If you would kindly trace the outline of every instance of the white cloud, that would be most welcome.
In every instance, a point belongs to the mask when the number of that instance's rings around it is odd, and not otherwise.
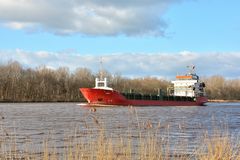
[[[41,0],[37,1],[29,0],[0,0],[0,21],[3,26],[9,27],[14,29],[37,30],[42,30],[59,34],[71,34],[78,33],[88,35],[116,35],[120,34],[131,35],[163,35],[167,25],[161,17],[168,7],[177,2],[184,1],[182,0],[100,0],[50,0]]]
[[[176,54],[172,53],[165,53],[139,54],[135,53],[127,54],[117,54],[107,55],[103,56],[103,67],[111,73],[120,73],[124,76],[134,77],[145,76],[152,76],[165,77],[169,79],[173,79],[176,74],[184,74],[187,70],[186,66],[192,64],[196,66],[197,73],[201,76],[205,76],[220,75],[224,76],[228,78],[240,78],[240,53],[200,53],[188,52],[184,51]],[[100,62],[100,57],[92,55],[82,55],[79,53],[56,53],[44,51],[32,52],[28,52],[23,50],[17,49],[18,50],[4,51],[0,51],[1,63],[5,63],[11,60],[16,60],[20,62],[23,66],[28,67],[35,68],[41,66],[47,66],[50,68],[68,67],[72,71],[79,67],[83,67],[91,69],[95,73],[99,70]]]
[[[30,28],[34,27],[34,25],[30,23],[24,23],[20,22],[22,23],[16,22],[8,22],[10,23],[5,23],[4,26],[10,28],[15,29],[19,29]]]
[[[52,55],[48,52],[44,51],[39,51],[35,53],[37,54],[36,55],[40,58],[47,58]]]

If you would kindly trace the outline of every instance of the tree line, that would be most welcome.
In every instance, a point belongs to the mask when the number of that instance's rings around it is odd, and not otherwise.
[[[86,68],[77,68],[73,73],[66,67],[61,67],[55,70],[42,66],[34,69],[30,68],[24,68],[18,61],[13,61],[6,64],[0,64],[0,101],[3,102],[70,102],[85,101],[79,90],[80,87],[94,87],[95,83],[95,77],[98,77],[100,73],[95,74],[90,70]],[[105,71],[103,72],[104,76],[108,77],[109,86],[121,92],[139,92],[145,94],[157,94],[161,88],[165,92],[172,82],[154,77],[132,78],[134,79],[123,77],[118,74],[111,74]],[[221,76],[211,76],[213,77],[204,78],[206,85],[206,91],[209,98],[213,99],[240,100],[240,79],[228,80]]]

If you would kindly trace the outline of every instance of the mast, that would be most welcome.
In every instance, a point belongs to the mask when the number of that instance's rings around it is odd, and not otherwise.
[[[104,75],[103,68],[103,59],[104,58],[100,57],[100,66],[99,75],[100,73],[99,78],[96,78],[95,81],[95,88],[102,89],[113,90],[112,88],[108,87],[107,83],[107,79],[108,78],[104,77],[103,73]]]
[[[100,57],[100,78],[99,76],[100,80],[103,80],[103,57]]]

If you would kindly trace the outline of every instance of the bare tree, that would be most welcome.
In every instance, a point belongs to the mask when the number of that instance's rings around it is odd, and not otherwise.
[[[42,66],[35,69],[27,68],[22,67],[17,61],[10,61],[6,64],[0,65],[0,101],[16,102],[27,101],[31,102],[46,101],[83,101],[84,99],[78,89],[82,87],[94,87],[94,83],[95,77],[99,77],[100,73],[93,74],[92,71],[86,68],[77,68],[73,73],[66,67],[61,67],[55,70]],[[102,71],[101,74],[109,79],[109,86],[121,92],[136,92],[144,94],[157,94],[161,88],[166,91],[168,86],[170,85],[170,82],[166,80],[154,77],[130,78],[122,77],[119,73],[111,74],[106,71]],[[205,77],[204,80],[206,83],[206,89],[209,99],[225,99],[234,100],[232,99],[240,100],[240,79],[232,79],[230,80],[226,79],[222,76],[217,75],[210,77]]]

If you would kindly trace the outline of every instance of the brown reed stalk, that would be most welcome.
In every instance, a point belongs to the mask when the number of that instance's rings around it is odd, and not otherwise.
[[[165,128],[167,133],[167,138],[163,140],[157,136],[161,135],[160,130],[162,127],[160,121],[156,127],[149,119],[144,125],[140,125],[136,109],[133,114],[137,120],[137,136],[131,135],[130,130],[127,134],[117,137],[113,133],[109,136],[108,132],[102,128],[102,124],[98,123],[99,121],[96,116],[90,116],[95,123],[93,123],[97,130],[98,134],[93,134],[89,130],[85,133],[75,131],[74,136],[68,135],[64,142],[64,146],[65,146],[63,155],[58,155],[59,152],[55,146],[52,152],[50,146],[48,139],[43,141],[42,150],[42,154],[39,156],[33,156],[27,142],[29,142],[29,138],[26,139],[26,145],[24,153],[19,152],[17,144],[17,137],[13,134],[6,135],[0,138],[0,159],[12,159],[16,160],[21,159],[38,160],[36,159],[51,160],[55,160],[59,159],[68,160],[127,160],[135,159],[144,160],[186,160],[194,159],[199,160],[240,160],[240,143],[235,144],[229,135],[216,130],[215,133],[210,135],[206,133],[201,139],[200,147],[190,155],[179,154],[171,151],[170,146],[171,139],[169,135],[170,129],[170,125],[166,123]],[[180,141],[173,145],[174,147],[188,148],[188,141]],[[178,125],[181,133],[185,132],[183,125]],[[82,134],[81,137],[86,139],[89,141],[81,141],[78,134]]]
[[[240,160],[240,143],[237,144],[236,143],[234,147],[231,140],[229,136],[223,135],[216,135],[212,137],[210,137],[206,136],[202,144],[202,146],[198,151],[197,155],[195,156],[199,159],[204,160]]]

